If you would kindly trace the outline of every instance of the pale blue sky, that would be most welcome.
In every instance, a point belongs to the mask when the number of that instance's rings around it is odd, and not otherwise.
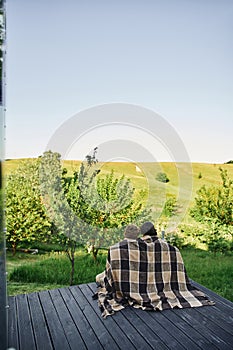
[[[49,140],[60,125],[80,111],[96,105],[117,102],[135,104],[153,110],[166,119],[175,129],[183,141],[191,161],[221,163],[233,158],[233,2],[229,0],[72,0],[7,0],[7,111],[6,158],[36,157],[42,154]],[[158,160],[169,160],[164,158],[158,154]]]

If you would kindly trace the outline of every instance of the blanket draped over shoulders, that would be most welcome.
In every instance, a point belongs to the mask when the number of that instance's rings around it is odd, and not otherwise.
[[[203,292],[192,286],[188,278],[180,251],[165,241],[159,239],[156,237],[146,236],[136,240],[124,240],[110,247],[106,264],[103,280],[97,291],[98,303],[103,317],[110,315],[119,310],[129,305],[146,310],[161,310],[177,308],[200,307],[206,305],[214,305]]]

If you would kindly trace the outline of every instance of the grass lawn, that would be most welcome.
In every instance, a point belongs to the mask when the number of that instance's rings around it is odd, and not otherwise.
[[[36,291],[57,288],[69,285],[70,275],[70,263],[65,253],[60,252],[58,253],[48,253],[41,255],[33,255],[22,253],[18,253],[13,257],[11,253],[7,254],[8,286],[8,295],[14,295]],[[97,263],[95,263],[91,255],[89,255],[83,250],[79,249],[76,253],[75,266],[75,273],[74,284],[80,284],[95,281],[95,276],[104,270],[105,266],[107,252],[101,250],[97,259]]]
[[[7,258],[8,280],[8,294],[13,295],[37,291],[57,288],[69,285],[70,263],[64,253],[49,253],[42,255],[31,255],[23,253],[17,253],[14,258],[9,252]],[[233,274],[232,255],[224,255],[219,253],[215,254],[202,250],[191,248],[186,248],[181,251],[189,277],[233,302]],[[81,284],[95,281],[95,275],[104,270],[107,252],[101,250],[96,264],[91,256],[84,251],[80,249],[76,252],[75,273],[75,284]]]
[[[186,268],[189,277],[199,283],[214,291],[218,294],[233,302],[233,254],[225,255],[221,253],[212,253],[197,249],[183,249],[181,252]]]

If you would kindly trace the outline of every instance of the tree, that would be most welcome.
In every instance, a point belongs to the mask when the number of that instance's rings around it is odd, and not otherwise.
[[[207,188],[204,184],[197,192],[197,196],[195,199],[195,206],[191,209],[190,214],[196,221],[201,222],[213,221],[221,225],[233,225],[233,181],[228,177],[227,170],[223,170],[222,168],[219,168],[222,181],[222,184],[219,186],[212,186]]]
[[[170,197],[166,199],[163,209],[162,214],[162,216],[168,217],[169,218],[175,215],[177,211],[177,204],[176,197],[174,196],[170,196]]]
[[[21,242],[45,241],[48,239],[50,231],[51,224],[48,218],[43,204],[41,200],[39,185],[39,178],[38,174],[39,168],[39,162],[34,160],[28,160],[27,162],[23,162],[15,172],[7,177],[6,186],[6,221],[7,231],[6,236],[7,242],[12,248],[14,255],[16,252],[17,247]]]
[[[160,173],[157,173],[156,178],[156,180],[161,182],[165,183],[169,182],[169,178],[167,177],[166,173],[162,172],[158,172]]]
[[[47,208],[50,218],[55,224],[59,234],[64,244],[64,236],[66,236],[65,244],[67,253],[74,269],[74,255],[77,242],[89,246],[94,258],[96,259],[99,248],[110,244],[117,241],[122,237],[122,233],[124,226],[131,222],[139,223],[146,219],[149,219],[149,210],[143,209],[143,204],[142,195],[139,194],[137,199],[129,179],[127,179],[123,176],[118,180],[112,172],[104,178],[97,176],[100,171],[96,166],[97,162],[96,156],[97,148],[95,148],[92,155],[88,155],[78,170],[73,173],[73,176],[62,176],[62,170],[60,162],[60,155],[51,151],[45,152],[41,160],[40,180],[44,203]]]
[[[208,229],[203,231],[204,239],[210,250],[214,251],[227,249],[225,248],[231,244],[227,244],[232,240],[233,216],[233,181],[229,178],[226,170],[219,168],[222,182],[220,186],[212,186],[207,188],[204,184],[198,191],[195,200],[195,204],[190,211],[190,215],[198,222],[208,225]]]
[[[140,224],[142,221],[150,218],[150,211],[143,207],[143,197],[144,193],[139,193],[137,197],[135,195],[135,190],[132,186],[130,180],[122,176],[120,179],[116,178],[113,171],[104,177],[97,176],[100,171],[94,166],[97,162],[95,152],[91,157],[87,158],[87,162],[83,162],[79,171],[74,173],[73,177],[67,180],[64,185],[65,195],[72,210],[83,224],[82,237],[81,239],[93,254],[94,259],[96,259],[99,248],[104,246],[106,247],[122,238],[123,227],[132,222]]]
[[[70,285],[73,285],[74,275],[75,252],[79,235],[79,228],[77,218],[73,213],[65,197],[62,185],[63,181],[63,176],[65,173],[62,168],[61,163],[61,157],[59,153],[50,151],[46,151],[41,158],[40,171],[40,186],[43,202],[47,210],[48,215],[53,224],[53,233],[56,237],[56,241],[63,246],[71,265],[70,281]]]

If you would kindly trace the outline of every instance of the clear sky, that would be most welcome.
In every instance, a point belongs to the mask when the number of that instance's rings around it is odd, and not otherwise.
[[[165,119],[174,128],[182,140],[192,162],[200,162],[221,163],[233,158],[233,1],[229,0],[61,0],[7,0],[7,67],[6,158],[36,157],[42,154],[57,128],[78,112],[97,105],[119,102],[133,104],[153,110]],[[103,131],[101,140],[92,133],[90,137],[96,145],[109,140],[109,130]],[[79,143],[80,157],[88,142],[88,135]],[[157,155],[158,160],[168,160],[162,153]],[[138,136],[138,143],[143,143],[143,137]]]

